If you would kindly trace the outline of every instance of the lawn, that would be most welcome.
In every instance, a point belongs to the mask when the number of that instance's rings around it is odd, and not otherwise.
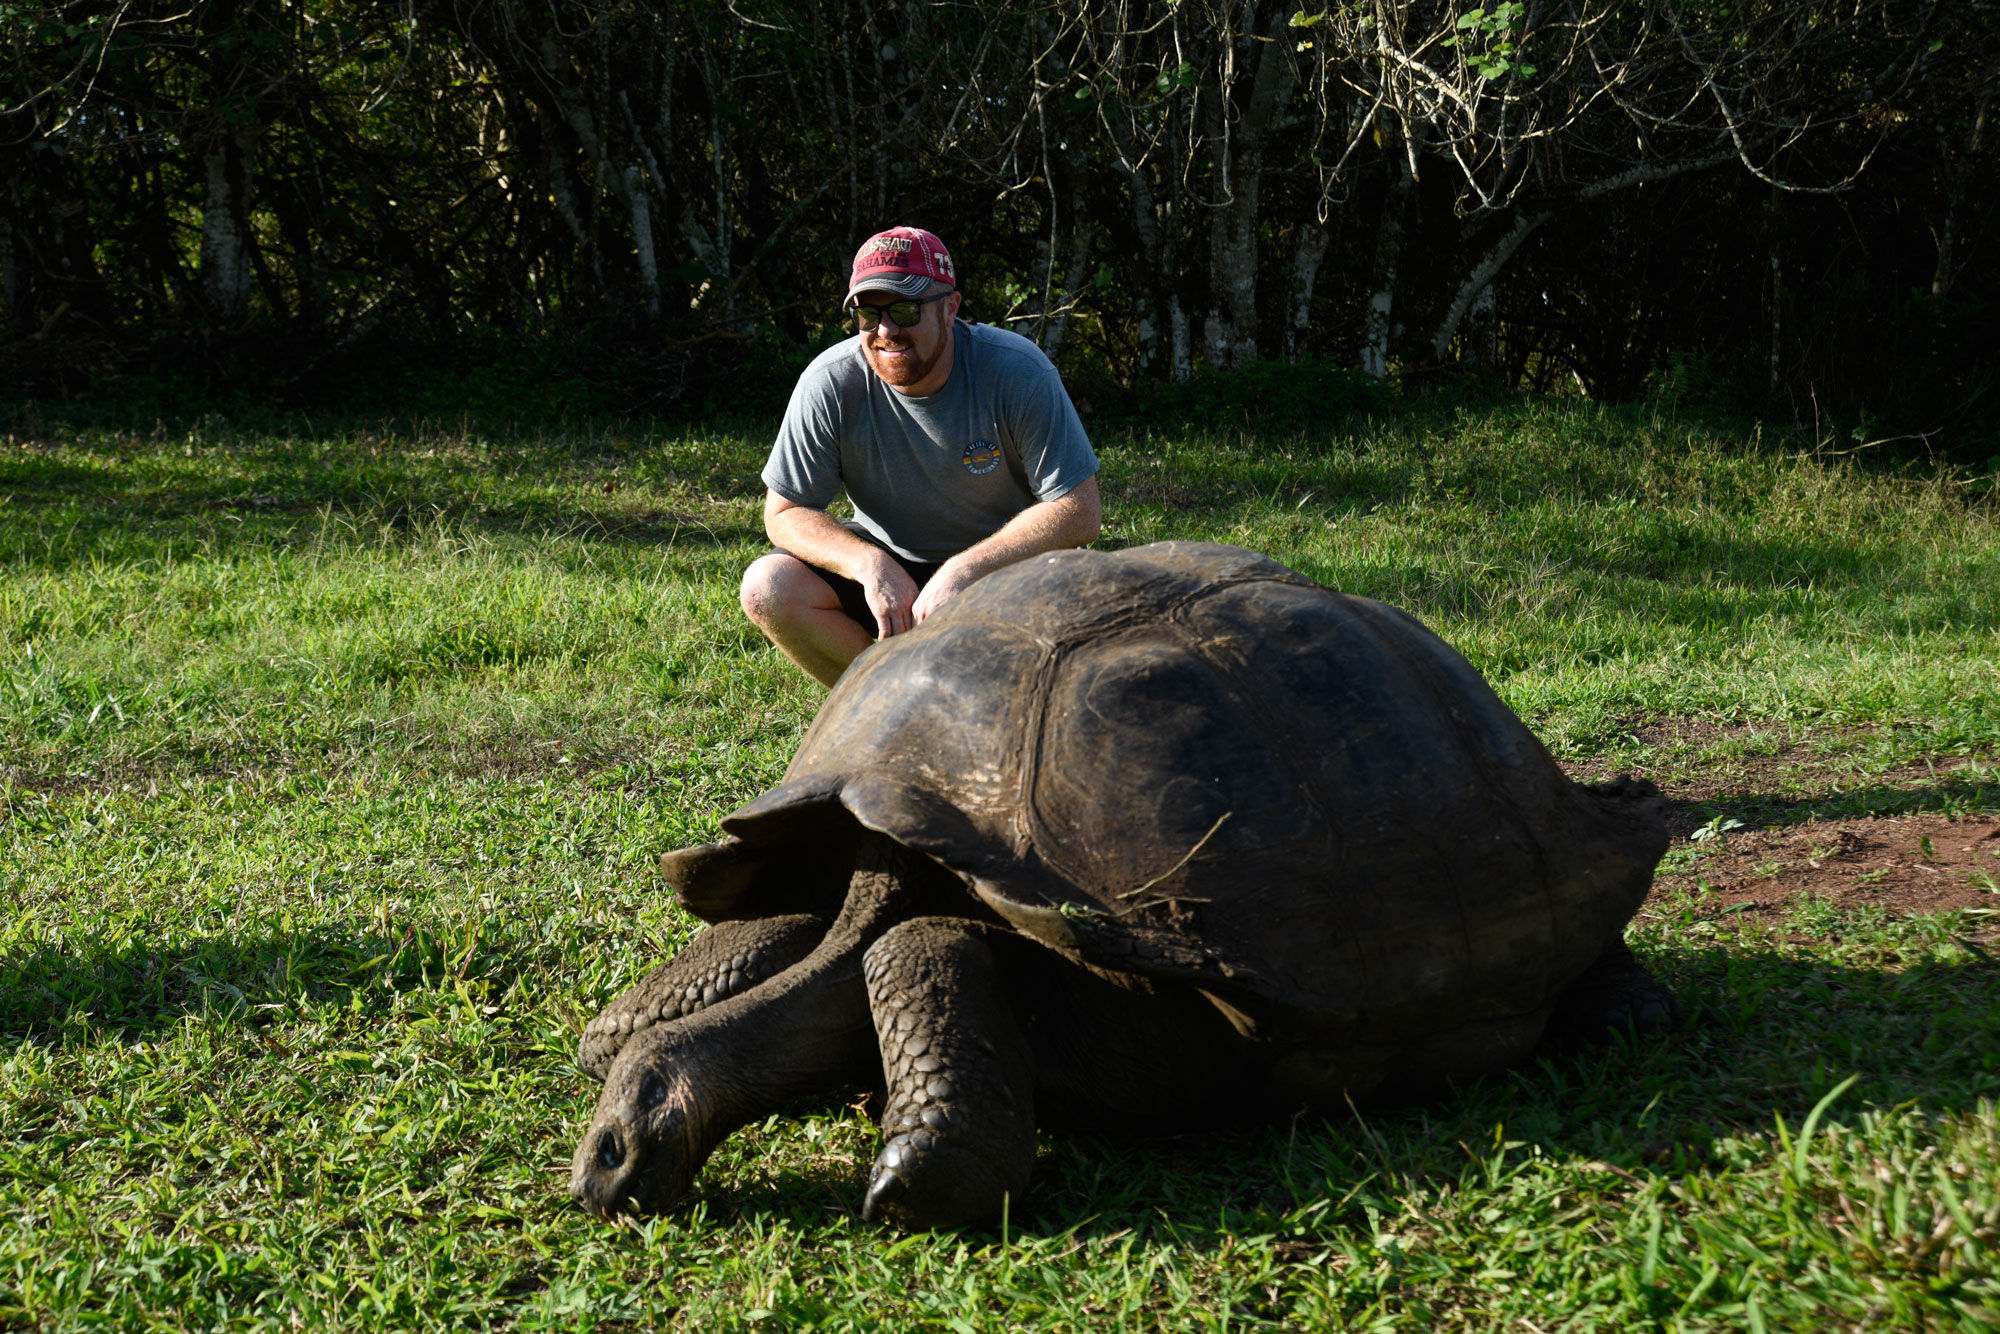
[[[1552,1058],[1429,1107],[1224,1136],[1131,1142],[1045,1137],[1034,1192],[991,1234],[895,1236],[857,1218],[874,1130],[855,1105],[805,1106],[736,1135],[680,1211],[630,1227],[596,1224],[567,1203],[567,1160],[596,1092],[572,1063],[583,1022],[691,933],[651,866],[775,780],[824,693],[778,659],[735,609],[735,577],[760,548],[761,433],[595,425],[508,432],[445,424],[248,431],[218,419],[136,433],[44,425],[0,442],[0,1264],[0,1326],[33,1328],[1350,1329],[1987,1329],[2000,1319],[2000,504],[1979,480],[1883,470],[1652,412],[1571,404],[1403,414],[1312,435],[1099,433],[1111,546],[1190,537],[1253,546],[1330,585],[1407,606],[1462,650],[1576,774],[1646,773],[1670,794],[1678,837],[1632,942],[1690,1004],[1685,1033],[1642,1047]]]

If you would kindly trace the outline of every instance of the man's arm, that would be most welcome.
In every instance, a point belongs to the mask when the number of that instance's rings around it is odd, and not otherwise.
[[[919,593],[913,580],[888,552],[856,535],[823,510],[797,504],[769,490],[765,504],[765,528],[770,541],[803,561],[851,579],[862,586],[869,607],[877,621],[877,637],[884,638],[909,630],[915,623],[913,608]]]
[[[1045,552],[1086,545],[1100,535],[1102,524],[1101,500],[1097,480],[1093,475],[1055,500],[1038,502],[1019,513],[995,533],[945,562],[917,596],[912,611],[913,623],[919,623],[979,578],[999,568]]]

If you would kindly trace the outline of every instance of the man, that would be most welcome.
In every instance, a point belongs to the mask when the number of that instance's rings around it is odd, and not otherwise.
[[[910,630],[979,578],[1027,556],[1092,542],[1102,528],[1096,458],[1053,364],[1032,342],[1007,330],[957,321],[961,301],[952,260],[936,235],[899,226],[870,238],[854,257],[845,307],[856,319],[858,334],[821,354],[800,377],[764,473],[766,531],[776,550],[750,565],[740,594],[745,613],[796,665],[829,686],[871,642]],[[854,522],[836,521],[826,508],[843,489],[855,508]]]

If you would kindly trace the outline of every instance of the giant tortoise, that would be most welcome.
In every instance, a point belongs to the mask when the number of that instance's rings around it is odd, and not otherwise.
[[[688,910],[713,925],[587,1025],[578,1060],[605,1088],[573,1161],[572,1195],[597,1215],[656,1210],[679,1197],[722,1137],[793,1100],[875,1078],[886,1082],[882,1137],[861,1212],[904,1227],[961,1226],[992,1218],[1027,1185],[1039,1125],[1109,1132],[1174,1132],[1423,1095],[1525,1058],[1550,1029],[1670,1028],[1680,1007],[1621,942],[1669,840],[1652,787],[1632,780],[1576,785],[1466,661],[1404,611],[1326,589],[1261,555],[1224,545],[1166,543],[1112,553],[1079,550],[1039,556],[987,576],[916,629],[865,651],[829,696],[779,785],[724,819],[722,841],[667,854],[662,868]]]

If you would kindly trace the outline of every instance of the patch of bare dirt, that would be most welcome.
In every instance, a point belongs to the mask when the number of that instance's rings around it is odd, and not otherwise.
[[[1653,899],[1672,891],[1701,890],[1717,911],[1768,914],[1780,919],[1801,897],[1815,896],[1843,909],[1878,908],[1897,914],[1929,913],[1966,908],[2000,909],[2000,821],[1992,817],[1956,818],[1936,814],[1841,819],[1774,829],[1736,829],[1698,843],[1679,843],[1654,884]]]
[[[2000,910],[2000,818],[1995,815],[1994,754],[1925,756],[1885,766],[1873,758],[1888,741],[1875,726],[1806,729],[1780,722],[1730,722],[1698,717],[1670,717],[1632,722],[1623,751],[1564,766],[1580,781],[1601,781],[1622,770],[1653,780],[1668,798],[1667,820],[1676,840],[1654,884],[1652,903],[1678,891],[1700,890],[1709,911],[1779,924],[1802,899],[1816,898],[1842,910],[1878,909],[1900,915],[1978,908]]]
[[[1958,782],[1995,765],[1993,755],[1964,754],[1923,757],[1887,767],[1871,764],[1865,756],[1882,731],[1873,724],[1803,730],[1781,722],[1726,722],[1700,717],[1668,717],[1632,724],[1625,735],[1632,748],[1624,753],[1564,765],[1580,781],[1598,781],[1627,770],[1655,780],[1683,812],[1698,805],[1749,799],[1788,805],[1862,788],[1885,792]]]

